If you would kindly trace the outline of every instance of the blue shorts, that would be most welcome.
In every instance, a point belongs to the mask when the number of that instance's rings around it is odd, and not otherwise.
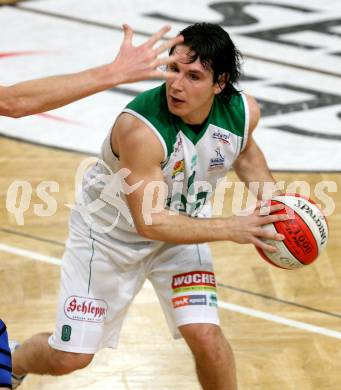
[[[12,388],[12,384],[11,377],[12,367],[11,354],[8,342],[7,330],[5,325],[1,319],[0,322],[0,387]]]

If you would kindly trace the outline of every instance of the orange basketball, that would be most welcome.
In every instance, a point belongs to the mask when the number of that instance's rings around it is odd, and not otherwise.
[[[271,205],[282,204],[286,205],[285,209],[278,211],[272,214],[279,214],[288,213],[292,218],[285,221],[280,221],[270,224],[264,226],[265,229],[272,232],[282,234],[286,237],[283,241],[265,240],[264,241],[277,248],[277,252],[273,253],[256,248],[262,257],[266,261],[275,266],[286,269],[295,269],[310,264],[315,261],[327,245],[328,237],[328,224],[326,218],[316,204],[311,200],[296,194],[291,195],[282,195],[274,197],[271,201]]]

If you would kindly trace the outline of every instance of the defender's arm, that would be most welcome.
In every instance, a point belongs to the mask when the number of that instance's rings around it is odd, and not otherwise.
[[[0,115],[17,118],[42,112],[52,110],[101,91],[112,88],[123,83],[128,83],[151,78],[167,78],[173,76],[167,72],[162,72],[156,68],[162,65],[174,61],[174,56],[163,59],[158,58],[159,54],[176,44],[182,42],[183,38],[179,36],[164,43],[158,48],[152,48],[170,29],[167,25],[141,45],[136,47],[132,45],[133,31],[128,25],[124,25],[124,39],[116,59],[111,63],[77,73],[66,75],[54,76],[23,82],[8,87],[0,86]]]

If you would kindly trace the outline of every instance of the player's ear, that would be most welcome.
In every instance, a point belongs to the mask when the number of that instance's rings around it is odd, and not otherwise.
[[[224,73],[219,76],[218,80],[215,84],[214,92],[215,94],[219,94],[225,87],[229,79],[229,75],[228,73]]]

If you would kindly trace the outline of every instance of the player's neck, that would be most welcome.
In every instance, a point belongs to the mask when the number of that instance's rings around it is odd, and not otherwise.
[[[191,113],[188,115],[181,117],[182,121],[186,124],[190,126],[199,126],[204,124],[208,117],[210,112],[211,107],[208,109]]]
[[[213,98],[208,99],[205,103],[198,107],[193,111],[189,112],[188,114],[181,117],[182,121],[186,124],[191,126],[196,125],[200,125],[204,124],[208,117],[212,108],[214,100],[214,96],[211,97]]]
[[[205,124],[205,123],[208,117],[208,114],[206,117],[200,120],[195,120],[191,121],[184,119],[186,118],[181,118],[183,122],[189,126],[190,127],[199,126],[197,127],[202,126]]]

